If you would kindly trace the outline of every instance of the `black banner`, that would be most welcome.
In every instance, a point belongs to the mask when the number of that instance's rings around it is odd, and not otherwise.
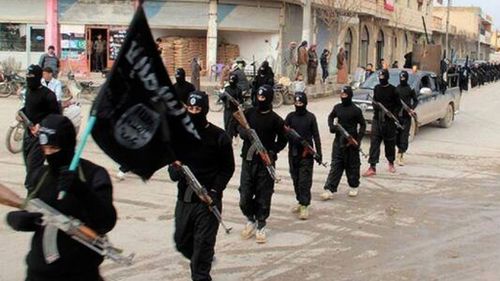
[[[155,171],[176,160],[173,148],[176,142],[200,139],[185,109],[178,99],[163,63],[159,55],[142,7],[137,9],[117,58],[109,76],[96,99],[92,112],[97,118],[92,134],[95,141],[104,152],[126,170],[137,174],[144,180],[149,179]]]

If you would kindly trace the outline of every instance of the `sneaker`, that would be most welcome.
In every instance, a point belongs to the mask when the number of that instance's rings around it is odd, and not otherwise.
[[[330,200],[334,198],[334,193],[330,192],[332,191],[325,190],[325,192],[324,192],[320,195],[321,199],[321,200],[326,201]]]
[[[307,220],[309,216],[308,207],[309,206],[300,206],[300,208],[299,219],[303,220]]]
[[[265,228],[262,228],[257,230],[255,236],[256,234],[256,242],[259,244],[263,244],[267,242],[266,236],[266,232]]]
[[[391,173],[396,173],[396,170],[393,163],[389,163],[388,167],[388,171]]]
[[[368,169],[365,173],[364,172],[362,176],[365,177],[370,177],[376,175],[376,170],[372,167],[368,168]]]
[[[403,166],[405,165],[404,160],[404,154],[402,153],[398,153],[397,162],[397,163],[399,166]]]
[[[348,195],[351,197],[356,197],[358,194],[358,188],[350,188]]]
[[[121,171],[120,170],[117,174],[117,178],[120,182],[121,181],[125,180],[125,173]]]
[[[294,213],[299,213],[301,206],[300,204],[295,205],[297,206],[292,207],[291,212]]]
[[[246,226],[245,227],[241,233],[241,235],[242,239],[246,240],[249,239],[255,235],[256,226],[255,223],[251,222],[247,222]]]

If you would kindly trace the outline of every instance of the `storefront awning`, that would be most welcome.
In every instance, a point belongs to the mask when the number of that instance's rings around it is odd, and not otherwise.
[[[279,32],[280,8],[260,7],[255,7],[239,5],[223,4],[218,4],[218,29],[222,30],[239,31],[268,32]]]
[[[150,26],[154,28],[183,29],[201,29],[206,30],[208,27],[208,15],[209,11],[208,3],[182,2],[163,2],[145,1],[144,4],[146,15]]]
[[[0,0],[0,6],[2,11],[0,14],[0,22],[24,23],[41,24],[45,24],[46,20],[46,12],[45,1],[35,0],[19,0],[15,1],[11,0]]]
[[[113,25],[128,25],[132,19],[134,12],[133,2],[117,2],[113,4],[108,4],[84,3],[71,0],[59,0],[59,24],[79,24],[90,25],[94,24]]]

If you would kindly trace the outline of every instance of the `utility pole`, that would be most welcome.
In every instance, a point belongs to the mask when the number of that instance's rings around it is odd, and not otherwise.
[[[446,25],[446,37],[445,41],[446,46],[445,48],[447,58],[449,55],[449,21],[450,13],[451,1],[453,0],[448,0],[447,3],[447,8]]]

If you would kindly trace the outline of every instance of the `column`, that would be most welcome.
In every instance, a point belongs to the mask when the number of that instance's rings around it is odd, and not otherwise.
[[[58,0],[46,0],[46,17],[47,23],[45,31],[45,49],[47,49],[50,44],[54,46],[57,54],[60,55],[59,33],[58,14],[57,5],[58,7]]]
[[[311,0],[303,0],[303,21],[302,40],[308,41],[308,43],[311,43],[311,37],[312,19],[311,14],[312,10],[311,5]]]
[[[210,0],[209,5],[209,15],[207,35],[207,57],[206,68],[210,77],[212,76],[211,66],[217,64],[217,32],[218,34],[217,27],[217,0]],[[215,75],[215,73],[212,74]]]

